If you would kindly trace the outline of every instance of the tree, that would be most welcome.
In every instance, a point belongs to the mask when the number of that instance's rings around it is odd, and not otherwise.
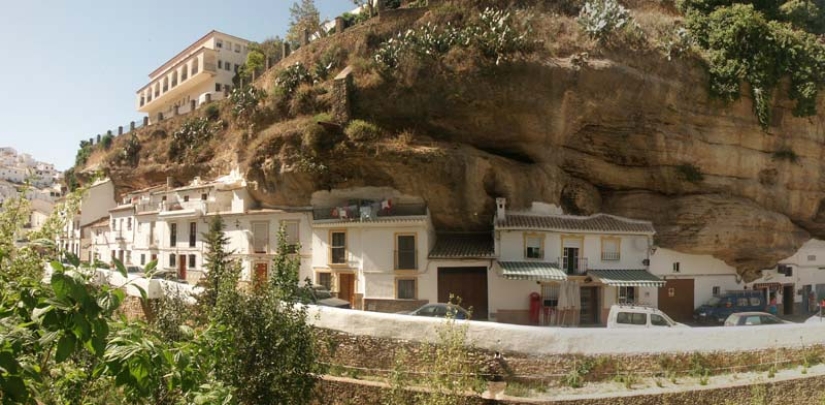
[[[222,280],[227,277],[228,273],[237,270],[231,257],[234,252],[227,250],[229,239],[224,232],[225,227],[221,216],[214,216],[210,222],[208,231],[202,234],[206,245],[205,262],[205,275],[200,280],[198,284],[203,288],[203,292],[197,296],[197,312],[201,315],[208,315],[212,312],[218,301],[218,293]]]
[[[305,30],[311,34],[319,32],[321,28],[320,14],[315,4],[314,0],[300,0],[300,2],[295,2],[290,8],[290,25],[286,37],[286,41],[294,45],[300,44]]]

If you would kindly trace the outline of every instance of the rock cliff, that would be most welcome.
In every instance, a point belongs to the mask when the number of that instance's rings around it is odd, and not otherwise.
[[[810,236],[825,237],[825,198],[823,116],[795,118],[786,91],[775,91],[771,125],[766,131],[759,126],[748,97],[727,105],[708,96],[706,71],[695,57],[668,59],[659,54],[619,48],[597,49],[593,43],[561,51],[549,45],[532,57],[488,70],[456,69],[435,74],[417,70],[406,80],[383,80],[366,68],[354,68],[355,89],[352,95],[353,116],[374,122],[385,132],[375,142],[352,142],[332,125],[315,132],[329,144],[318,148],[307,147],[307,118],[289,118],[265,127],[252,140],[233,143],[229,134],[217,144],[213,175],[237,162],[258,186],[255,196],[268,205],[308,205],[313,191],[367,186],[386,187],[426,199],[437,227],[447,230],[490,229],[495,197],[506,196],[511,209],[527,208],[533,200],[560,204],[567,212],[581,214],[605,212],[654,221],[658,245],[683,252],[712,255],[737,268],[746,280],[757,279],[759,271],[794,253]],[[400,29],[399,24],[420,24],[435,18],[426,12],[402,19],[385,18],[313,44],[280,63],[282,67],[300,60],[309,60],[333,46],[347,49],[350,65],[358,55],[369,58],[371,37]],[[125,190],[143,185],[141,163],[136,170],[111,167],[116,182]],[[185,163],[173,167],[181,182],[194,175]],[[144,167],[156,179],[165,169],[162,161]],[[257,83],[264,87],[272,86],[274,72]],[[590,51],[592,56],[582,56],[579,51]],[[568,20],[565,32],[573,31]],[[308,157],[313,170],[306,170]]]

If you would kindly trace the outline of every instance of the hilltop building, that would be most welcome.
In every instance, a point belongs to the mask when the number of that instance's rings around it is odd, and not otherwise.
[[[250,41],[213,30],[173,57],[149,74],[150,82],[136,92],[136,100],[137,110],[148,115],[151,122],[156,122],[164,118],[189,112],[204,103],[222,98],[232,87],[234,78],[239,69],[246,61]]]

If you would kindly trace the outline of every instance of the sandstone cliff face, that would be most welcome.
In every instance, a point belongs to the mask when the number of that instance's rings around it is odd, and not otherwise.
[[[616,55],[606,52],[583,62],[546,55],[490,71],[437,75],[423,70],[412,80],[395,82],[365,78],[363,69],[356,69],[353,115],[376,123],[394,135],[408,129],[417,134],[411,142],[399,144],[388,138],[368,145],[347,145],[341,134],[328,134],[335,145],[316,157],[326,170],[316,172],[301,170],[291,157],[302,148],[299,132],[251,148],[248,143],[238,142],[240,162],[248,178],[259,185],[254,195],[267,205],[308,205],[315,191],[356,187],[388,187],[406,195],[422,197],[428,203],[436,226],[445,230],[478,230],[490,228],[496,197],[505,196],[511,209],[528,208],[533,201],[561,204],[568,213],[586,214],[604,212],[654,221],[658,245],[683,252],[712,255],[738,268],[747,281],[759,277],[759,271],[794,253],[811,235],[825,238],[824,116],[794,118],[786,89],[777,89],[773,102],[773,121],[767,132],[760,127],[744,90],[742,100],[728,105],[710,98],[706,91],[708,80],[703,67],[694,59],[667,60],[660,55]],[[369,47],[357,31],[343,34],[350,40],[353,55]],[[139,183],[140,169],[133,173],[122,172],[121,184]],[[164,172],[155,167],[148,173],[159,178]],[[179,167],[175,171],[185,178],[191,171]],[[228,167],[227,161],[214,166]]]

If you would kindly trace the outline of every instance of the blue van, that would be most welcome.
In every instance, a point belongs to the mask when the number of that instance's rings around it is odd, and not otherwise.
[[[693,318],[698,322],[704,324],[723,324],[729,315],[740,312],[764,311],[766,306],[763,291],[757,290],[729,290],[723,294],[712,298],[705,304],[694,310]]]

